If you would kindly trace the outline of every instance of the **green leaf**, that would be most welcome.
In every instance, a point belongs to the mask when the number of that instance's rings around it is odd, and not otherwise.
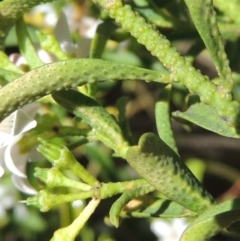
[[[155,106],[156,123],[157,127],[158,134],[161,139],[172,149],[177,153],[178,153],[177,147],[175,141],[172,129],[170,115],[170,99],[172,86],[168,84],[160,94],[157,102]]]
[[[182,236],[180,240],[181,241],[200,241],[207,240],[221,231],[222,229],[227,227],[233,223],[239,220],[240,220],[240,199],[233,199],[224,202],[213,207],[202,214],[191,223],[185,231]]]
[[[53,93],[53,97],[55,101],[77,116],[79,117],[93,129],[93,134],[108,147],[113,149],[116,153],[121,155],[123,157],[125,156],[126,150],[129,146],[128,142],[126,141],[120,128],[118,124],[114,118],[100,105],[93,99],[79,92],[72,90],[66,91],[61,91]]]
[[[10,82],[14,79],[15,79],[20,76],[22,75],[18,73],[13,71],[4,69],[0,67],[0,85],[3,86]]]
[[[194,23],[209,52],[214,62],[219,75],[221,79],[219,84],[222,92],[228,93],[232,91],[233,85],[233,80],[231,74],[231,70],[229,66],[229,62],[227,56],[225,52],[221,34],[218,27],[216,16],[213,6],[213,0],[194,0],[196,1],[188,0],[184,0],[189,10]]]
[[[131,209],[127,207],[121,212],[121,216],[124,217],[131,217],[142,218],[153,217],[172,218],[189,217],[196,216],[196,213],[192,212],[175,202],[170,200],[164,199],[157,199],[154,197],[147,196],[143,196],[143,197],[138,198],[137,197],[136,202],[141,202],[140,205],[139,205],[131,210]]]
[[[216,202],[213,198],[204,188],[175,152],[157,136],[151,133],[146,133],[140,137],[138,146],[134,146],[129,148],[126,155],[126,159],[135,170],[145,179],[160,192],[165,195],[168,199],[172,200],[192,211],[198,213],[205,211],[205,209],[210,207]]]
[[[239,138],[239,136],[236,132],[235,128],[231,126],[224,120],[218,115],[214,108],[210,106],[203,103],[197,103],[195,104],[190,106],[189,108],[186,112],[182,112],[178,111],[172,113],[173,116],[179,118],[189,121],[201,127],[227,137],[230,137]]]
[[[140,196],[144,195],[150,192],[154,191],[155,188],[152,186],[148,184],[147,185],[143,185],[137,188],[130,190],[125,191],[119,198],[115,201],[110,210],[110,220],[113,225],[117,227],[119,226],[119,218],[121,211],[128,202],[134,198]]]
[[[126,109],[129,99],[128,97],[124,96],[118,99],[116,104],[119,114],[118,113],[118,118],[119,124],[123,132],[123,134],[126,139],[131,144],[135,144],[135,141],[133,136],[131,132],[129,121],[127,118],[126,113]]]
[[[26,26],[23,20],[24,19],[19,19],[16,24],[16,29],[18,41],[19,48],[21,53],[27,61],[27,62],[31,69],[41,66],[43,63],[40,59],[34,46],[32,40],[31,40],[26,28]]]
[[[60,60],[65,60],[71,58],[71,56],[65,53],[61,48],[60,44],[57,39],[53,34],[46,34],[42,32],[38,31],[36,31],[37,36],[39,40],[40,45],[42,49],[52,54],[58,58]]]
[[[170,80],[169,75],[160,72],[128,65],[115,63],[98,59],[72,59],[68,60],[56,62],[39,67],[29,72],[10,83],[0,90],[0,96],[1,101],[0,106],[0,120],[7,116],[15,110],[21,107],[53,92],[58,90],[67,89],[89,83],[94,83],[100,81],[136,80],[141,80],[168,83]]]

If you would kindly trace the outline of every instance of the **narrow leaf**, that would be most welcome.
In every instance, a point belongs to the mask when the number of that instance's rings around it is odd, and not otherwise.
[[[180,240],[181,241],[200,241],[207,240],[218,233],[224,228],[239,220],[240,220],[240,199],[232,199],[234,200],[229,200],[217,205],[210,209],[209,209],[193,221],[186,230],[183,234]]]
[[[186,112],[182,112],[178,111],[172,113],[174,117],[186,120],[206,129],[227,137],[239,138],[239,136],[236,132],[235,128],[232,127],[228,125],[227,121],[221,118],[214,109],[214,108],[210,106],[203,103],[197,103],[192,105],[191,105],[187,111]]]

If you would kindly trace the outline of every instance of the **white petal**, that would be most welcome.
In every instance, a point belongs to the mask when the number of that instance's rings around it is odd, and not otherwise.
[[[17,110],[15,116],[14,124],[12,129],[13,135],[17,135],[25,132],[36,127],[37,123],[36,121],[32,119],[29,115],[25,114],[25,112],[21,110]]]
[[[6,147],[0,147],[0,177],[4,174],[4,170],[5,164],[4,160],[5,156],[4,158]]]
[[[152,222],[150,228],[153,233],[162,241],[178,241],[185,228],[187,227],[187,223],[185,219],[181,218],[183,219],[173,219],[169,221],[170,222],[161,219],[155,220]]]
[[[54,31],[56,38],[58,39],[61,46],[63,50],[64,44],[69,43],[67,44],[72,45],[72,41],[68,25],[66,17],[66,16],[62,11],[61,15],[60,15]]]
[[[36,195],[38,193],[30,184],[27,178],[22,178],[18,176],[14,175],[12,175],[12,180],[14,184],[18,189],[24,193],[31,195]]]
[[[35,102],[28,104],[22,107],[22,110],[29,116],[33,118],[34,118],[37,112],[37,111],[41,105],[39,103]]]
[[[54,55],[42,49],[39,49],[37,50],[38,54],[39,57],[43,63],[49,63],[59,60]]]
[[[16,114],[14,111],[13,113],[3,120],[0,124],[0,148],[7,146],[10,143],[13,136],[13,131],[14,121]]]
[[[37,122],[34,120],[28,115],[23,112],[25,111],[19,110],[18,110],[14,112],[9,116],[3,120],[0,124],[0,135],[5,135],[6,139],[8,135],[10,136],[14,136],[20,134],[29,130],[33,128],[37,125]]]
[[[88,38],[92,39],[94,36],[97,28],[100,23],[102,23],[102,20],[97,20],[93,18],[86,16],[84,16],[83,18],[82,16],[81,23],[80,33],[84,38]]]
[[[64,8],[62,8],[63,13],[64,11],[65,16],[69,16],[68,17],[66,20],[68,24],[69,30],[71,32],[75,31],[77,28],[78,30],[78,28],[80,24],[78,20],[73,16],[78,15],[78,10],[77,10],[75,5],[74,2],[70,1],[69,0],[67,4],[65,4]]]
[[[13,127],[16,114],[16,111],[14,112],[4,119],[0,124],[0,133],[7,134],[10,136],[14,135],[12,133],[12,129]]]
[[[180,219],[173,219],[172,224],[174,231],[175,229],[176,235],[179,239],[185,229],[187,228],[188,224],[186,221],[186,219],[182,218],[178,218]]]
[[[73,43],[66,42],[64,41],[65,42],[62,41],[60,45],[61,45],[61,49],[66,53],[71,55],[72,54],[76,54],[78,46],[73,44]]]
[[[3,148],[5,147],[11,142],[12,136],[3,132],[0,132],[0,149],[5,149]],[[1,150],[0,151],[1,153]]]
[[[20,177],[26,177],[25,172],[28,155],[28,153],[24,154],[20,153],[19,147],[17,144],[17,143],[22,137],[22,135],[18,135],[14,140],[14,141],[7,146],[4,157],[5,161],[5,164],[9,171],[16,175]]]
[[[32,103],[27,105],[26,105],[21,109],[14,112],[6,118],[0,123],[0,148],[8,145],[11,141],[13,136],[23,133],[33,128],[37,125],[36,121],[31,118],[36,115],[37,109],[41,106],[37,103]]]
[[[164,239],[162,240],[166,240],[166,238],[170,235],[171,231],[171,224],[163,220],[159,219],[158,219],[156,220],[155,220],[151,223],[150,228],[153,233],[159,238]]]

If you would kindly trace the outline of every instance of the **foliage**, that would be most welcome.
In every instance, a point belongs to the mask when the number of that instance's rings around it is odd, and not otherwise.
[[[31,170],[27,173],[28,179],[38,191],[37,195],[26,199],[26,204],[35,206],[43,212],[47,212],[58,204],[60,217],[66,216],[50,240],[76,240],[80,231],[82,240],[87,240],[85,222],[91,224],[90,216],[96,212],[103,199],[112,200],[112,196],[121,195],[113,204],[106,203],[109,214],[109,222],[116,227],[121,226],[119,220],[127,217],[162,218],[188,218],[189,225],[180,237],[180,241],[196,241],[209,240],[224,229],[231,234],[239,234],[240,203],[238,198],[218,201],[214,194],[209,193],[198,178],[204,174],[204,168],[199,172],[191,171],[181,157],[174,136],[173,119],[190,129],[197,126],[225,137],[239,139],[240,116],[238,58],[233,49],[238,49],[239,37],[239,0],[229,1],[197,0],[173,1],[136,0],[123,2],[122,0],[98,0],[88,1],[84,4],[73,1],[4,0],[0,2],[0,82],[3,87],[0,90],[0,118],[3,123],[15,111],[34,101],[41,103],[42,108],[36,118],[38,125],[19,141],[20,153],[27,153],[36,146],[44,161],[35,165],[35,176],[44,183],[38,184]],[[111,112],[108,103],[107,97],[116,88],[125,88],[129,92],[132,84],[146,82],[146,87],[157,90],[158,98],[147,97],[140,96],[140,103],[151,102],[145,110],[149,112],[154,109],[156,133],[140,130],[140,136],[131,130],[130,117],[134,109],[127,113],[128,99],[120,94]],[[65,32],[61,13],[69,3],[80,11],[86,11],[89,16],[103,20],[98,26],[91,42],[87,58],[79,52],[84,49],[84,37],[73,30],[67,42],[68,28]],[[59,18],[59,22],[55,29],[42,28],[31,22],[30,15],[23,15],[42,2],[51,2]],[[217,76],[210,78],[194,67],[194,59],[206,48],[216,68]],[[19,68],[10,61],[7,54],[13,27],[17,29],[15,44],[26,61],[25,65]],[[83,201],[77,215],[65,203],[70,202],[75,203],[79,200]],[[180,53],[179,42],[190,46],[186,54]],[[41,58],[39,49],[51,57],[51,64]],[[80,164],[82,153],[87,157],[89,165]],[[98,240],[112,240],[111,234],[101,236]],[[116,166],[119,159],[127,161],[128,165]],[[26,188],[15,182],[16,186],[26,192]],[[129,165],[134,170],[134,174],[128,172]],[[62,26],[63,36],[59,36],[59,30]],[[10,221],[2,222],[3,228]],[[13,168],[6,165],[12,173]],[[144,122],[140,117],[138,123]],[[38,223],[43,222],[40,217]]]

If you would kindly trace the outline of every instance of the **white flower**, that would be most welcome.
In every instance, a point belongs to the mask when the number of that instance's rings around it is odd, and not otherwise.
[[[62,11],[64,12],[65,16],[68,16],[66,20],[70,30],[70,32],[73,32],[77,30],[79,34],[82,38],[88,39],[92,39],[99,24],[103,22],[102,20],[90,17],[84,13],[84,8],[83,6],[83,11],[79,11],[75,4],[70,2],[63,7]]]
[[[31,194],[36,194],[36,190],[32,188],[27,179],[26,172],[26,165],[29,158],[29,153],[21,153],[18,141],[23,137],[24,133],[35,127],[38,123],[33,119],[40,105],[36,103],[32,103],[25,106],[21,109],[14,112],[0,123],[0,178],[4,173],[4,166],[12,173],[12,178],[15,185],[18,189],[26,193]]]
[[[151,231],[158,237],[160,241],[179,241],[180,238],[183,232],[186,228],[188,224],[187,223],[185,219],[181,218],[178,218],[170,220],[167,221],[163,219],[158,219],[153,221],[150,226]]]
[[[84,17],[82,19],[82,23],[78,23],[82,26],[87,24],[89,25],[84,27],[87,29],[81,37],[82,37],[77,43],[73,43],[70,32],[70,28],[65,14],[63,11],[59,17],[59,18],[54,32],[56,37],[58,40],[63,51],[68,54],[72,55],[72,54],[79,58],[81,58],[86,57],[89,53],[90,46],[91,44],[91,40],[93,37],[95,33],[97,26],[103,21],[92,19],[94,18]]]
[[[29,14],[32,16],[37,16],[38,14],[42,14],[44,16],[43,21],[44,21],[44,25],[50,27],[54,27],[56,24],[58,17],[56,9],[54,5],[55,4],[49,3],[45,3],[47,4],[42,4],[38,6],[34,7],[31,9]]]
[[[69,28],[66,17],[64,13],[63,12],[60,16],[58,21],[56,25],[55,31],[55,35],[59,42],[61,47],[64,52],[70,55],[74,54],[75,56],[79,58],[82,57],[86,57],[89,51],[91,40],[89,39],[81,39],[77,42],[79,43],[73,43],[71,37]]]

